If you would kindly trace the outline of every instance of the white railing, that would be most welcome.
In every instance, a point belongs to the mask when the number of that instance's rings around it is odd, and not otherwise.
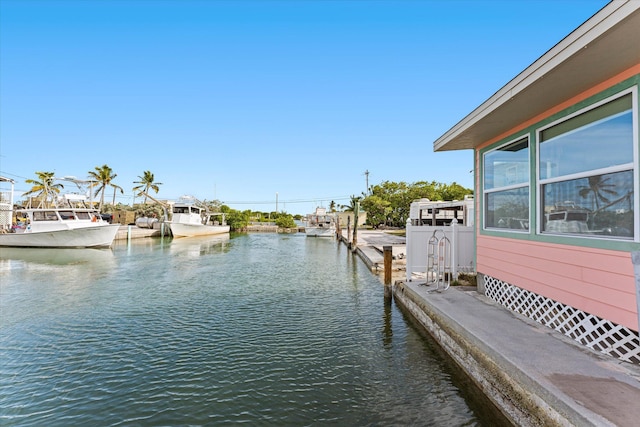
[[[0,188],[0,231],[5,231],[10,229],[12,225],[13,214],[14,192],[14,186],[13,181],[3,178],[0,181],[2,185],[6,187],[5,183],[9,183],[11,187],[10,190],[6,188]]]
[[[406,280],[411,281],[421,277],[428,280],[429,260],[429,242],[437,231],[438,237],[443,235],[450,241],[451,253],[450,263],[452,279],[456,280],[460,272],[475,273],[474,226],[459,226],[455,220],[448,226],[433,226],[413,225],[408,221],[406,227]]]

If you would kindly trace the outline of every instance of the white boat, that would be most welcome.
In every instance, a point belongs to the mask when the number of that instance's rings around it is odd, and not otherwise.
[[[588,224],[589,212],[587,209],[577,206],[573,201],[565,201],[564,203],[555,205],[549,212],[545,213],[546,223],[544,227],[544,231],[549,232],[572,233],[590,233]]]
[[[20,208],[13,210],[11,227],[4,228],[0,234],[0,247],[59,248],[98,248],[111,246],[119,228],[119,224],[112,225],[103,220],[99,212],[95,209],[87,207],[85,203],[85,196],[70,194],[61,197],[58,202],[63,201],[63,206],[59,203],[56,207]]]
[[[196,199],[190,196],[183,196],[173,205],[172,212],[172,219],[168,222],[172,233],[173,237],[188,237],[230,233],[230,226],[226,224],[224,214],[217,212],[209,212],[203,204]]]
[[[336,218],[334,214],[327,214],[326,209],[327,208],[317,207],[315,213],[307,215],[305,226],[305,234],[309,237],[333,237],[336,232]]]

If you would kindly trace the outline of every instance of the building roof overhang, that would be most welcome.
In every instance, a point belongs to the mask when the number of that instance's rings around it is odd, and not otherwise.
[[[472,149],[508,131],[530,119],[610,78],[640,63],[640,0],[615,0],[608,4],[513,79],[434,142],[434,151]]]

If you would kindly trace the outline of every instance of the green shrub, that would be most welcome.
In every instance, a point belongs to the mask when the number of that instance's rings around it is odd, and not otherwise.
[[[296,224],[294,220],[292,215],[288,214],[281,214],[275,221],[276,225],[280,228],[295,228]]]

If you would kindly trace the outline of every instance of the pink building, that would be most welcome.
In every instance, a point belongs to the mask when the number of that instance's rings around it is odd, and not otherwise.
[[[476,260],[479,285],[489,297],[509,308],[557,330],[592,348],[633,363],[640,363],[639,322],[638,306],[640,298],[640,164],[639,156],[640,0],[617,0],[611,2],[541,57],[433,143],[435,151],[473,149],[475,162]]]

